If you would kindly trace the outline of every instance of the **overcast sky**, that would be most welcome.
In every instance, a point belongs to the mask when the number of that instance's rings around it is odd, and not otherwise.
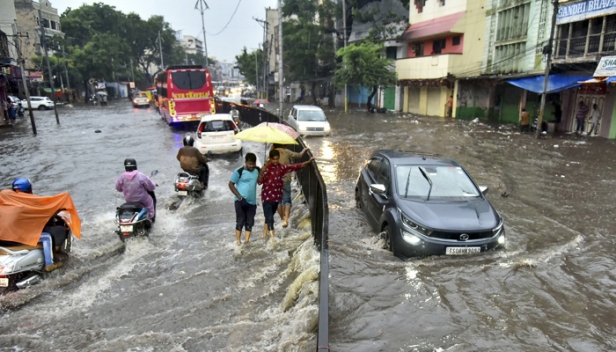
[[[245,45],[249,51],[256,48],[263,40],[263,27],[253,19],[253,17],[265,20],[265,7],[277,8],[278,0],[205,0],[209,7],[204,15],[208,55],[222,61],[235,62],[235,56],[239,54]],[[145,19],[153,15],[162,15],[174,30],[182,30],[182,34],[196,36],[203,41],[201,17],[199,10],[194,9],[197,0],[51,0],[52,6],[58,9],[59,15],[69,7],[74,9],[79,7],[83,4],[91,4],[95,2],[100,2],[113,6],[118,10],[125,13],[135,12]],[[214,35],[222,30],[230,19],[231,21],[225,30],[218,35]],[[239,8],[231,20],[231,17],[239,3]]]

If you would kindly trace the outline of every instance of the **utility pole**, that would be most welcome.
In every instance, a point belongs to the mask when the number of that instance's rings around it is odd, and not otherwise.
[[[344,47],[346,48],[347,44],[347,40],[346,35],[347,31],[346,24],[346,0],[342,0],[343,14],[343,37]],[[344,89],[344,103],[345,113],[348,113],[348,98],[347,85],[345,82]]]
[[[160,68],[162,69],[164,68],[163,55],[162,47],[161,36],[160,31],[158,31],[158,39],[159,45],[160,57],[160,61],[161,63]]]
[[[64,45],[62,45],[63,62],[64,64],[65,74],[67,82],[67,89],[71,90],[70,89],[70,84],[69,77],[67,69],[66,60],[65,54]]]
[[[264,20],[262,20],[254,17],[252,18],[262,26],[264,30],[263,41],[263,59],[262,61],[264,66],[263,67],[263,75],[262,89],[260,98],[265,98],[266,86],[266,70],[265,65],[266,59],[265,55],[266,51],[267,31],[267,27],[268,23]],[[259,89],[258,87],[257,85],[257,89]]]
[[[207,69],[209,65],[208,59],[208,55],[206,37],[206,33],[204,25],[204,11],[209,8],[209,7],[205,1],[206,0],[197,0],[196,4],[195,5],[195,9],[199,9],[201,14],[202,24],[202,29],[204,41],[203,40],[204,45],[205,59],[205,68]]]
[[[29,91],[26,83],[24,67],[23,66],[23,60],[21,55],[20,38],[19,34],[17,32],[17,28],[15,23],[13,23],[12,26],[15,42],[17,54],[18,58],[17,59],[20,69],[22,77],[22,83],[24,91],[26,95],[26,99],[31,123],[32,131],[34,135],[37,135],[37,132],[31,104]]]
[[[132,58],[131,57],[130,59],[131,71],[131,77],[134,84],[135,79],[134,81],[134,78],[133,63]]]
[[[259,86],[258,69],[257,57],[258,49],[257,50],[254,54],[255,58],[255,75],[256,81],[257,97],[260,98],[259,91]]]
[[[544,80],[542,93],[540,107],[536,129],[535,134],[535,138],[539,138],[541,134],[542,130],[542,124],[546,99],[546,95],[551,64],[552,53],[553,49],[552,43],[555,29],[558,10],[558,0],[553,0],[553,6],[554,6],[551,24],[550,35],[548,43],[543,49],[543,53],[547,55],[546,65],[544,75]]]
[[[49,58],[46,46],[46,39],[45,37],[46,35],[42,13],[40,7],[40,2],[38,11],[41,35],[41,45],[43,48],[46,60],[47,60],[48,76],[52,93],[52,100],[54,104],[54,111],[57,124],[60,124],[56,103],[55,91],[53,82],[53,78],[50,65]]]
[[[279,36],[278,34],[279,56],[279,70],[278,68],[279,74],[279,120],[282,120],[283,110],[283,41],[282,18],[282,0],[278,0],[278,27]]]

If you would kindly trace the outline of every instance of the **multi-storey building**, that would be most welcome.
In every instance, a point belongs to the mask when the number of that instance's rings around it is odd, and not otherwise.
[[[41,0],[37,2],[30,0],[14,0],[17,30],[22,35],[28,35],[22,39],[21,51],[25,62],[25,69],[33,69],[39,66],[41,62],[34,62],[33,58],[44,54],[41,44],[41,21],[43,25],[43,30],[46,38],[50,38],[54,36],[65,36],[61,30],[60,19],[57,9],[52,6],[50,1],[46,0]],[[47,49],[53,54],[52,47]],[[39,18],[39,9],[42,16]]]
[[[203,41],[202,41],[197,38],[193,36],[187,35],[183,35],[181,43],[185,50],[187,54],[199,54],[204,55],[204,50]]]
[[[446,105],[448,98],[452,95],[455,107],[461,90],[460,84],[465,78],[477,76],[481,70],[485,29],[485,0],[440,0],[436,1],[414,0],[411,4],[409,14],[410,25],[401,38],[408,44],[406,58],[396,60],[396,67],[399,83],[403,88],[402,111],[433,116],[445,116],[447,112]]]

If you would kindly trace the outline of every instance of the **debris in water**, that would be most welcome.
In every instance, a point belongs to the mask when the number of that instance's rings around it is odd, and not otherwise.
[[[101,133],[101,130],[95,130],[95,133]]]

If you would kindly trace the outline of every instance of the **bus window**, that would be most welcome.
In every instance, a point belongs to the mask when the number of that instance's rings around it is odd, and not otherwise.
[[[203,87],[206,83],[206,76],[204,71],[184,71],[182,72],[173,72],[171,73],[174,85],[179,89],[184,90],[199,89]]]

